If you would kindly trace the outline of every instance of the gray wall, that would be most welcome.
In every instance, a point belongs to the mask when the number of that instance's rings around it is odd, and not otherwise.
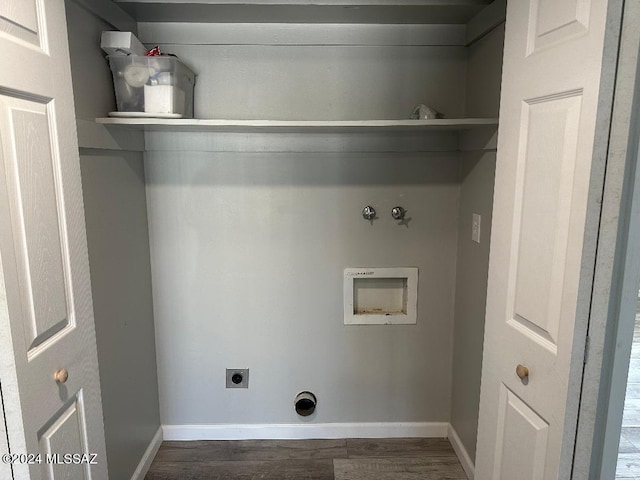
[[[451,341],[456,244],[459,165],[456,154],[378,154],[171,152],[148,152],[146,166],[162,423],[171,425],[227,423],[299,423],[291,402],[298,391],[309,389],[318,395],[320,404],[313,422],[447,421],[450,409]],[[344,326],[343,321],[343,268],[360,266],[417,266],[420,270],[417,326]],[[251,368],[249,390],[225,389],[226,368]],[[396,225],[389,212],[396,203],[408,209],[409,226]],[[380,219],[372,225],[359,214],[367,203],[377,207]]]
[[[458,153],[391,153],[407,147],[399,137],[343,135],[302,134],[294,135],[147,133],[146,167],[161,412],[163,425],[230,423],[300,423],[291,403],[296,393],[309,388],[320,397],[313,423],[352,422],[448,421],[450,411],[452,330],[460,166]],[[176,54],[197,71],[195,116],[219,118],[407,118],[416,103],[427,102],[453,117],[464,112],[466,53],[464,47],[366,46],[355,45],[335,46],[234,46],[190,45],[186,37],[183,44],[161,44],[162,50]],[[344,326],[343,321],[343,268],[361,266],[419,266],[418,325],[406,326]],[[250,368],[249,390],[225,389],[225,368]],[[398,226],[389,213],[396,204],[409,209],[409,226]],[[380,218],[371,225],[359,213],[369,203],[378,209]],[[443,136],[426,149],[442,148]],[[367,142],[384,143],[381,154]]]
[[[487,280],[496,151],[473,151],[463,153],[461,165],[461,176],[455,305],[451,421],[471,459],[475,459],[482,360]],[[498,117],[504,28],[502,24],[470,47],[467,75],[467,115],[471,117]],[[479,244],[471,240],[472,213],[482,215],[481,240]]]
[[[142,153],[80,148],[80,155],[95,322],[107,451],[110,478],[120,479],[130,478],[160,424],[154,334],[149,247]],[[91,120],[114,109],[110,71],[99,47],[100,32],[112,27],[73,1],[68,0],[66,4],[76,111],[78,119]]]
[[[275,46],[271,45],[249,46],[178,45],[162,44],[162,49],[176,54],[199,74],[195,90],[196,101],[195,116],[199,118],[264,119],[305,119],[312,120],[408,118],[416,104],[425,103],[452,118],[461,117],[464,113],[465,67],[466,48],[462,47],[370,46]]]

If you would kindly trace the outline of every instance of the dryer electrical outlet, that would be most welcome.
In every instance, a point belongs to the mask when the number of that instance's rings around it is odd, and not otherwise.
[[[226,369],[226,388],[248,388],[249,376],[249,369]]]

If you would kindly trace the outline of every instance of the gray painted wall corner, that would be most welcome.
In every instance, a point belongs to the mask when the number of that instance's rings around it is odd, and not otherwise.
[[[144,165],[139,152],[111,152],[95,150],[82,150],[81,164],[92,288],[107,451],[110,472],[113,478],[130,478],[160,425],[156,358],[146,204],[144,189]]]
[[[471,459],[475,460],[483,344],[487,281],[496,154],[495,151],[471,151],[462,153],[456,279],[456,293],[453,335],[453,359],[451,423]],[[504,24],[498,26],[468,48],[466,113],[470,117],[498,117],[499,107],[504,29]],[[477,243],[471,240],[472,218],[473,213],[481,215],[481,242]]]
[[[476,436],[479,404],[486,299],[487,277],[495,164],[495,152],[468,152],[463,155],[462,170],[456,281],[456,292],[454,328],[453,374],[451,423],[471,458],[475,459]],[[473,213],[481,215],[481,240],[478,244],[471,239]]]
[[[130,478],[138,466],[160,425],[150,264],[143,156],[141,152],[80,148],[80,159],[100,378],[107,453],[111,478],[123,479]],[[100,47],[101,30],[112,30],[122,20],[116,6],[109,0],[82,1],[66,0],[66,8],[76,115],[81,124],[86,124],[114,109],[115,105],[110,71]],[[90,138],[79,138],[79,145],[120,147],[105,137],[105,142]],[[130,137],[127,145],[141,145],[143,140]],[[94,135],[107,134],[94,128],[87,133]],[[87,131],[81,128],[78,135],[85,135]]]

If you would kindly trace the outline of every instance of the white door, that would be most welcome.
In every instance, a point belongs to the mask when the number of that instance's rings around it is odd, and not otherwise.
[[[563,435],[566,425],[575,424],[576,416],[567,410],[567,403],[575,405],[578,393],[568,390],[570,375],[581,377],[583,352],[574,351],[574,332],[583,254],[583,242],[605,30],[607,0],[512,0],[508,1],[488,291],[476,468],[476,480],[556,479],[568,475],[574,439]]]
[[[107,479],[107,469],[83,208],[64,4],[63,0],[0,0],[0,252],[6,292],[6,305],[12,337],[26,447],[26,452],[13,450],[14,454],[42,454],[29,469],[31,479]],[[61,454],[55,463],[46,464],[46,454]],[[72,458],[63,454],[78,454]]]

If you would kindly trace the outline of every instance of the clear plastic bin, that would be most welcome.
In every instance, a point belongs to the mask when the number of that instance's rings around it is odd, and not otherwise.
[[[167,56],[130,56],[108,56],[109,62],[113,77],[117,108],[119,112],[138,113],[142,116],[170,116],[188,118],[193,118],[193,95],[195,79],[195,73],[175,57]]]

